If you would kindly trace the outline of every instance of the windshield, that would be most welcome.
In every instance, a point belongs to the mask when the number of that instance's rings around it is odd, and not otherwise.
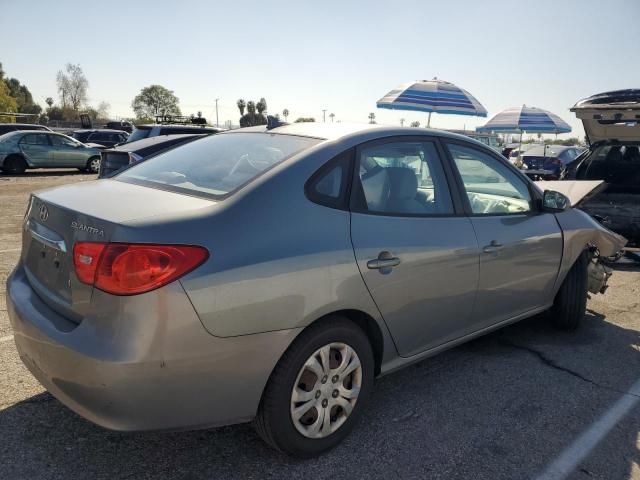
[[[205,137],[158,155],[127,170],[115,178],[119,180],[183,193],[217,197],[224,196],[236,190],[287,158],[318,143],[321,140],[305,137],[259,133],[232,133]]]
[[[151,132],[151,128],[144,128],[136,127],[127,140],[126,143],[130,143],[139,140],[147,138],[150,134]]]

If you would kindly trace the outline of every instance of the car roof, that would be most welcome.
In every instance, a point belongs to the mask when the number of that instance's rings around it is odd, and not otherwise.
[[[245,132],[263,132],[311,137],[326,140],[334,140],[355,135],[377,134],[382,137],[389,136],[416,135],[431,135],[455,139],[460,139],[484,146],[486,145],[466,136],[438,129],[407,127],[400,127],[377,124],[344,123],[306,122],[287,124],[267,130],[266,126],[250,127],[223,132],[223,134],[231,134]]]
[[[155,144],[169,143],[170,142],[181,139],[194,138],[207,136],[204,134],[197,134],[185,134],[163,135],[152,137],[150,137],[132,142],[126,143],[108,150],[131,152],[139,150]]]
[[[208,126],[193,125],[183,124],[146,124],[142,125],[136,126],[136,128],[143,129],[150,129],[155,127],[166,128],[171,128],[182,129],[186,128],[196,130],[206,130],[204,131],[210,130],[223,131],[224,129],[216,127]]]
[[[96,132],[107,133],[127,133],[126,131],[114,129],[104,129],[98,128],[96,129],[83,129],[73,130],[73,133],[92,133]]]

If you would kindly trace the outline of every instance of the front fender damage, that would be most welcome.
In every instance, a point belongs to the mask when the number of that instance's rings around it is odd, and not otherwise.
[[[627,242],[625,238],[607,229],[583,211],[574,208],[570,208],[562,212],[555,214],[557,220],[562,230],[564,242],[563,249],[563,256],[555,286],[555,292],[559,289],[567,273],[581,254],[586,250],[590,257],[588,270],[589,274],[589,290],[593,293],[604,293],[607,287],[607,281],[611,274],[611,270],[602,263],[602,259],[615,258]]]

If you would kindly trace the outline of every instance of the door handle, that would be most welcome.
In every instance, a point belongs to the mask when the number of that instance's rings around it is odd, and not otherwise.
[[[369,260],[367,263],[367,267],[370,269],[390,269],[400,264],[400,259],[397,257],[393,257],[391,253],[387,251],[384,251],[379,254],[377,259]]]
[[[497,240],[492,240],[490,244],[483,247],[483,252],[486,253],[496,253],[503,249],[504,245],[500,244]]]

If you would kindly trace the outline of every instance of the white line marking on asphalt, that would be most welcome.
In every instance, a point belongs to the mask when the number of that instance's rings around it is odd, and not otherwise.
[[[13,340],[13,335],[10,335],[6,336],[0,337],[0,342],[4,342],[8,341]]]
[[[543,473],[538,476],[535,480],[562,480],[572,473],[575,469],[606,436],[611,430],[640,400],[640,379],[619,400],[585,431],[550,464]]]
[[[10,249],[4,250],[0,250],[0,253],[14,252],[22,250],[19,248],[16,249]]]

